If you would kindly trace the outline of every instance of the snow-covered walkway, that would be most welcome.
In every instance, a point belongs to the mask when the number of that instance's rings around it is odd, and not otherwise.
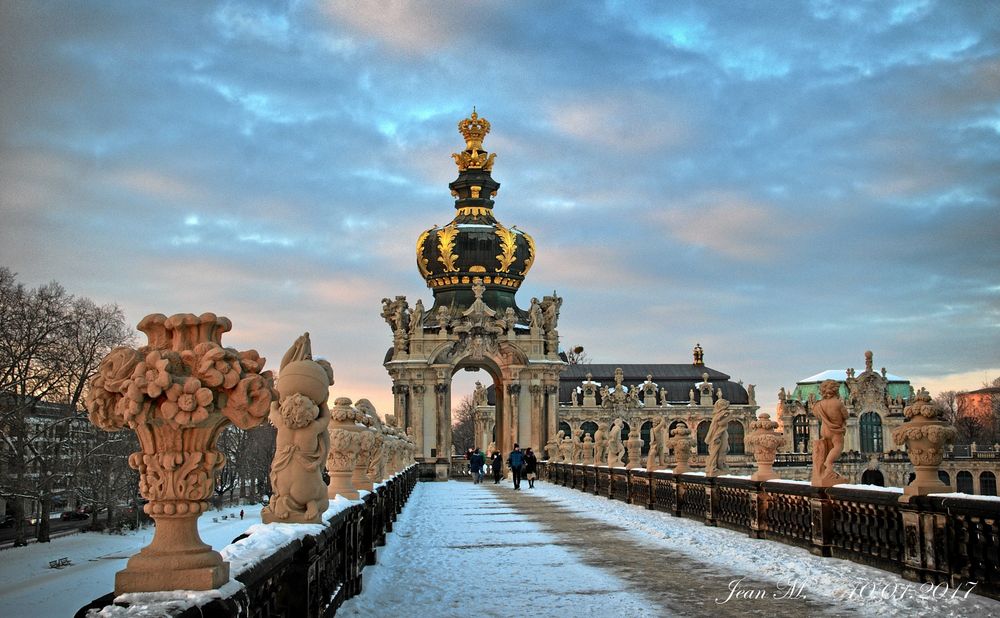
[[[508,616],[522,613],[603,617],[768,615],[773,616],[975,616],[1000,615],[1000,603],[973,594],[909,582],[893,574],[843,560],[815,557],[805,550],[770,541],[750,539],[745,535],[544,483],[515,492],[508,482],[500,486],[453,482],[418,484],[374,565],[365,569],[363,594],[346,602],[337,614],[348,616],[420,615],[427,616]]]

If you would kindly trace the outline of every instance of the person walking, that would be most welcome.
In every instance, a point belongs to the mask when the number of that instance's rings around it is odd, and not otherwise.
[[[529,488],[533,488],[535,479],[537,478],[537,458],[530,447],[528,447],[525,452],[523,457],[524,461],[524,475],[529,484]]]
[[[514,488],[515,490],[519,490],[524,461],[524,457],[517,443],[515,443],[512,450],[507,459],[507,462],[512,471]]]
[[[495,485],[500,483],[503,462],[502,457],[498,451],[494,451],[491,457],[491,465]]]
[[[483,470],[485,463],[485,456],[477,447],[470,457],[470,468],[473,478],[474,484],[479,484],[482,482],[483,474]]]

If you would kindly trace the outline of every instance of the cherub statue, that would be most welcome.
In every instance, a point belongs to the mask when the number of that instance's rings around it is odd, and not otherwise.
[[[726,455],[728,451],[728,424],[732,414],[729,401],[719,397],[714,406],[711,422],[705,441],[709,448],[709,452],[706,461],[706,476],[713,477],[729,471],[726,461]]]
[[[321,523],[323,514],[328,506],[327,489],[322,476],[330,446],[328,430],[331,415],[326,403],[333,380],[333,369],[327,361],[312,361],[309,337],[307,333],[299,337],[283,358],[276,388],[279,393],[279,402],[272,402],[269,420],[277,429],[275,453],[271,468],[270,477],[273,492],[271,502],[260,512],[264,523],[278,522],[289,523]]]
[[[594,465],[604,465],[606,458],[606,454],[608,434],[608,425],[604,422],[599,422],[598,427],[593,436],[595,446],[594,459]]]
[[[848,411],[839,394],[840,384],[835,380],[826,380],[820,384],[822,399],[811,405],[810,410],[820,421],[821,425],[819,439],[813,444],[813,459],[812,486],[829,487],[836,484],[849,482],[846,478],[840,475],[834,470],[833,465],[843,451],[844,440]]]
[[[577,464],[585,463],[582,461],[583,451],[581,448],[582,438],[584,431],[583,429],[577,429],[572,432],[573,436],[572,463]]]
[[[617,418],[613,422],[609,431],[607,444],[608,462],[608,467],[620,467],[624,465],[623,459],[624,453],[624,445],[621,438],[624,422],[621,418]]]
[[[649,449],[648,453],[646,466],[647,470],[655,470],[665,463],[663,433],[667,424],[665,420],[662,416],[656,418],[650,431]]]

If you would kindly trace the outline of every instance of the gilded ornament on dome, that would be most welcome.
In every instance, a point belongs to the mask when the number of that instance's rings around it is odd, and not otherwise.
[[[438,231],[438,246],[439,254],[438,261],[442,263],[446,272],[457,272],[459,269],[455,265],[455,261],[460,257],[456,254],[452,253],[454,249],[458,230],[457,226],[450,224]],[[458,283],[457,279],[454,283]]]
[[[528,244],[528,256],[525,261],[524,268],[519,274],[522,276],[526,275],[529,270],[532,267],[535,255],[535,243],[532,237],[523,231],[521,232]]]
[[[458,122],[458,128],[466,141],[466,150],[460,153],[453,153],[452,156],[461,171],[469,169],[480,169],[490,172],[496,155],[487,153],[482,147],[482,142],[485,136],[490,130],[490,123],[484,118],[479,118],[474,108],[470,117]]]
[[[500,267],[496,269],[496,272],[501,272],[505,273],[509,272],[510,266],[516,259],[515,253],[516,249],[516,233],[512,230],[506,228],[497,222],[496,234],[500,240],[500,246],[502,253],[496,256],[500,263]]]
[[[417,240],[416,246],[417,264],[422,277],[426,277],[430,275],[428,268],[429,260],[423,257],[424,243],[430,233],[434,229],[423,232]]]

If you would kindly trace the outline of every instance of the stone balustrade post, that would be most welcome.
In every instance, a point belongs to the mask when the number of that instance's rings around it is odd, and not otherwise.
[[[641,450],[644,443],[638,428],[630,433],[629,438],[625,443],[626,445],[628,461],[625,467],[630,470],[642,466]]]
[[[105,431],[117,431],[126,426],[136,432],[141,450],[129,456],[129,465],[140,472],[139,492],[149,501],[143,508],[157,523],[151,543],[129,559],[126,568],[116,574],[115,594],[183,589],[204,590],[217,588],[229,581],[229,564],[198,536],[197,520],[209,508],[208,498],[213,494],[215,474],[225,465],[225,458],[216,448],[219,435],[229,422],[247,430],[260,424],[267,416],[272,401],[276,399],[271,372],[261,372],[265,361],[253,350],[242,352],[221,346],[221,336],[233,326],[228,318],[207,314],[147,315],[137,326],[149,338],[145,347],[118,347],[103,359],[85,398],[90,420]]]
[[[372,460],[377,454],[377,432],[373,426],[374,420],[362,410],[358,408],[359,421],[362,427],[360,445],[352,476],[351,483],[355,490],[372,492],[373,484],[368,474]]]

